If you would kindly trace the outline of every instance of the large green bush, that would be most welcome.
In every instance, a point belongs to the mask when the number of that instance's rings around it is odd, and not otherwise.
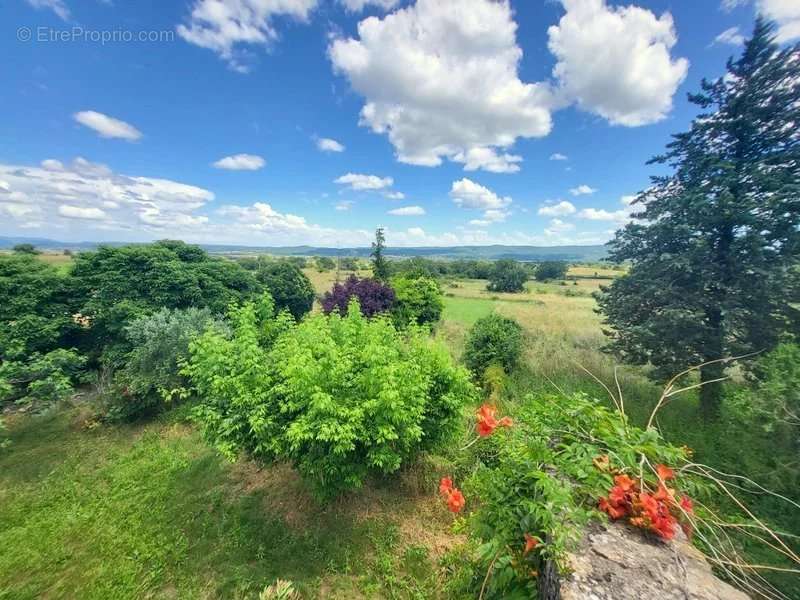
[[[486,369],[492,365],[499,365],[508,373],[518,364],[523,348],[523,334],[521,326],[512,319],[493,313],[478,320],[469,331],[465,347],[463,358],[466,365],[478,378],[482,378]]]
[[[409,324],[423,325],[428,324],[433,324],[439,321],[444,306],[443,301],[443,295],[436,280],[428,277],[403,275],[391,279],[391,286],[395,292],[395,305],[392,312],[397,326],[405,326]]]
[[[489,275],[489,284],[486,286],[489,291],[514,293],[523,291],[529,276],[528,272],[519,262],[509,259],[503,259],[495,262]]]
[[[289,459],[322,498],[360,487],[370,474],[392,474],[419,451],[432,447],[450,435],[457,426],[462,407],[472,398],[473,390],[465,371],[454,366],[446,350],[432,343],[419,329],[399,333],[387,318],[364,318],[354,300],[347,315],[313,315],[298,324],[286,316],[273,317],[274,308],[268,296],[259,305],[248,303],[230,313],[234,334],[229,338],[211,330],[193,342],[187,371],[202,401],[196,413],[209,440],[230,456],[244,450],[264,460]]]
[[[181,365],[189,356],[189,342],[210,327],[221,332],[225,331],[225,324],[214,317],[209,309],[168,309],[164,308],[154,314],[137,318],[124,329],[125,339],[133,349],[125,355],[123,367],[114,374],[114,384],[101,398],[103,412],[106,417],[115,420],[130,420],[156,412],[167,403],[179,399],[185,392],[187,381],[181,373]]]
[[[298,320],[311,311],[315,295],[314,287],[308,277],[301,271],[299,267],[285,260],[270,263],[262,264],[257,271],[257,279],[267,287],[273,297],[277,310],[287,309]]]

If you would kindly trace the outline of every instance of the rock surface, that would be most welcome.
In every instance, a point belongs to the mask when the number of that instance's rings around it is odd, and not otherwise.
[[[590,527],[579,549],[570,559],[573,572],[560,580],[560,589],[542,590],[544,598],[570,600],[640,600],[644,599],[719,600],[747,600],[748,596],[714,576],[704,557],[683,538],[669,543],[649,538],[638,530],[621,525],[598,525]]]

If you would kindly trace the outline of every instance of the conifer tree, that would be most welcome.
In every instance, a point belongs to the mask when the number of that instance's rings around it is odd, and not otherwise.
[[[611,260],[632,264],[629,273],[601,291],[597,300],[609,326],[610,349],[629,362],[654,364],[656,375],[670,375],[689,366],[773,348],[784,331],[798,331],[800,282],[800,45],[781,49],[774,43],[774,25],[760,18],[739,59],[728,61],[726,75],[713,81],[703,80],[700,93],[688,96],[701,110],[688,131],[674,136],[665,153],[649,162],[670,167],[672,174],[652,178],[652,186],[637,197],[634,221],[619,232],[611,243]],[[700,409],[708,419],[717,415],[722,400],[720,382],[726,365],[718,362],[701,368]]]
[[[383,228],[376,228],[376,241],[372,243],[372,263],[373,277],[379,281],[388,281],[389,277],[389,265],[384,255],[385,245],[385,238]]]

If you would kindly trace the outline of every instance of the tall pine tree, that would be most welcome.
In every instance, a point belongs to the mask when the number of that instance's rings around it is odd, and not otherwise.
[[[388,262],[384,255],[385,245],[385,238],[383,228],[376,228],[376,241],[372,243],[372,253],[371,251],[373,276],[377,280],[387,282],[389,278],[389,267]]]
[[[629,273],[601,291],[597,300],[609,326],[610,348],[627,361],[655,365],[657,376],[671,374],[693,365],[773,347],[783,332],[800,332],[800,166],[800,45],[781,50],[774,42],[773,25],[759,18],[740,58],[728,60],[726,76],[713,81],[702,81],[702,91],[688,98],[702,109],[687,132],[675,135],[665,154],[649,161],[671,167],[672,175],[652,177],[652,186],[637,197],[635,221],[619,231],[611,244],[611,259],[631,262]],[[725,364],[715,363],[701,368],[701,409],[707,418],[717,416],[721,401],[721,384],[714,382],[724,375]]]

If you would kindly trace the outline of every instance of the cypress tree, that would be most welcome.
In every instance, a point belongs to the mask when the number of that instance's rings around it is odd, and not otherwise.
[[[636,197],[634,221],[618,232],[611,244],[610,259],[631,264],[630,272],[597,294],[601,312],[605,314],[611,350],[629,362],[654,364],[656,375],[665,376],[699,363],[773,348],[784,331],[799,331],[800,263],[800,44],[782,49],[774,43],[774,25],[760,18],[739,59],[728,61],[726,75],[713,81],[703,80],[700,93],[689,95],[689,100],[702,109],[687,132],[674,135],[665,153],[649,162],[670,167],[670,175],[653,177],[651,187]],[[726,365],[718,362],[701,367],[700,411],[709,419],[717,415],[722,401],[720,380]]]

